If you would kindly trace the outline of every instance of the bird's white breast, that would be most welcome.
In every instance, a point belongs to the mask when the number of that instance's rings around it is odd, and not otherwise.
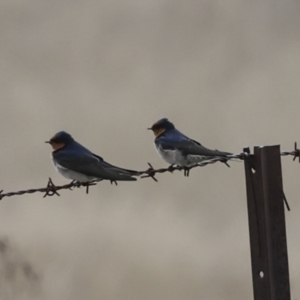
[[[178,164],[180,159],[181,154],[176,150],[165,150],[160,147],[160,146],[155,144],[155,147],[159,155],[168,163],[172,165],[173,164]]]
[[[95,178],[86,175],[63,167],[60,165],[52,158],[52,161],[57,172],[66,178],[71,180],[75,180],[81,182],[86,182],[94,180]]]
[[[181,152],[178,150],[165,150],[160,147],[161,146],[155,144],[156,149],[159,154],[167,163],[171,164],[175,164],[179,166],[185,167],[189,167],[203,161],[207,159],[209,159],[209,157],[202,156],[198,155],[191,155],[183,156]]]

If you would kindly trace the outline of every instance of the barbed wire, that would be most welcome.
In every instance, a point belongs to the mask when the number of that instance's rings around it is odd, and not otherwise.
[[[172,165],[166,168],[154,169],[153,164],[148,163],[149,168],[143,171],[139,171],[138,174],[142,178],[151,178],[155,181],[158,181],[155,176],[158,173],[165,173],[167,172],[172,173],[177,170],[180,171],[184,170],[184,176],[189,176],[190,170],[197,167],[203,167],[217,162],[221,162],[225,164],[229,167],[228,161],[233,160],[244,160],[250,156],[250,148],[244,148],[242,153],[229,155],[226,158],[222,157],[215,157],[196,164],[189,167],[181,167],[176,165]],[[18,195],[31,194],[38,192],[44,193],[44,198],[48,196],[61,195],[57,192],[64,189],[71,190],[76,188],[85,187],[87,195],[89,191],[89,187],[97,184],[102,180],[96,180],[88,182],[81,182],[73,181],[68,184],[57,186],[54,183],[50,177],[46,187],[33,189],[20,190],[15,192],[11,192],[3,193],[3,190],[0,190],[0,201],[5,197],[10,197]],[[295,142],[293,151],[289,151],[281,152],[281,156],[293,156],[293,161],[298,157],[300,164],[300,151],[297,147],[297,143]],[[117,185],[117,181],[111,180],[111,184]]]
[[[237,160],[243,160],[250,155],[250,149],[248,148],[244,148],[242,153],[229,155],[226,158],[222,157],[218,157],[212,158],[196,164],[190,167],[185,167],[185,168],[178,166],[171,165],[168,168],[154,169],[150,163],[148,163],[149,167],[149,169],[141,172],[141,178],[145,178],[150,177],[154,180],[156,181],[158,180],[154,177],[156,173],[163,173],[168,172],[173,173],[173,171],[177,170],[181,171],[184,170],[184,174],[185,176],[189,176],[189,174],[190,170],[196,167],[201,167],[218,162],[222,162],[224,163],[229,167],[230,167],[227,162],[228,161],[236,159]],[[294,145],[294,149],[293,151],[289,151],[281,152],[281,156],[293,156],[293,161],[298,157],[300,163],[300,151],[297,147],[297,143],[295,141]],[[147,175],[142,175],[145,174]]]

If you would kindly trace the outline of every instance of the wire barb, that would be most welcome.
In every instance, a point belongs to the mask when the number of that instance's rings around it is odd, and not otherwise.
[[[283,195],[283,199],[284,203],[285,204],[288,211],[290,211],[290,207],[286,197],[284,191],[282,191]]]
[[[57,192],[56,187],[53,182],[51,178],[49,176],[49,178],[46,189],[47,189],[43,197],[44,198],[48,196],[52,196],[55,195],[59,196],[61,195]]]
[[[160,171],[156,170],[155,170],[151,164],[151,163],[148,162],[148,164],[149,168],[145,171],[141,171],[140,174],[140,175],[145,174],[147,174],[140,177],[142,178],[146,178],[150,177],[151,178],[156,182],[157,182],[159,181],[155,178],[155,174]]]
[[[300,162],[300,151],[297,147],[297,142],[295,142],[294,145],[294,156],[293,160],[294,162],[297,157],[299,158],[299,164]]]

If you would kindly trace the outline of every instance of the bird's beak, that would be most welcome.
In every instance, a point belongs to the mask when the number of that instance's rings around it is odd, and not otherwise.
[[[49,141],[45,141],[45,143],[47,143],[51,144],[51,142]]]
[[[152,128],[147,128],[147,130],[152,130]]]

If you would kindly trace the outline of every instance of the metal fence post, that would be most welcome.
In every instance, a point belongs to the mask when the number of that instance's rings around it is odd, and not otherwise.
[[[245,168],[247,195],[251,255],[254,300],[290,300],[290,291],[287,247],[283,195],[283,191],[280,148],[279,144],[274,146],[254,147],[254,155],[249,155],[245,160]]]

